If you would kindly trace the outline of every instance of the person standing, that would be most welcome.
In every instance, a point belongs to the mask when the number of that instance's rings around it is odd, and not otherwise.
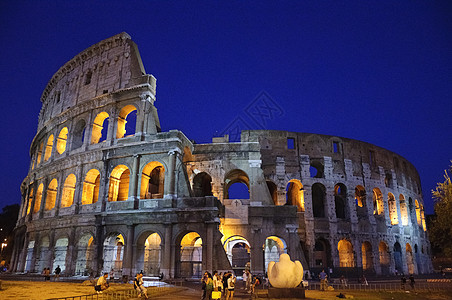
[[[61,269],[59,265],[58,265],[54,271],[55,275],[55,277],[54,281],[59,281],[60,273],[61,273]]]
[[[226,300],[233,300],[235,287],[236,279],[236,278],[232,273],[231,275],[228,279],[228,296],[227,294]]]
[[[143,274],[139,273],[137,273],[135,278],[134,281],[134,289],[138,292],[138,296],[141,298],[143,296],[144,296],[146,300],[148,299],[147,293],[147,289],[144,287],[143,283]]]
[[[211,300],[212,298],[213,284],[213,280],[212,275],[208,272],[207,271],[206,287],[205,292],[206,290],[206,294],[205,299]]]
[[[413,274],[410,274],[409,281],[410,279],[410,285],[412,290],[415,290],[415,280]]]
[[[325,291],[326,290],[327,278],[328,277],[324,270],[321,270],[323,271],[319,274],[320,284],[320,289],[321,291]]]

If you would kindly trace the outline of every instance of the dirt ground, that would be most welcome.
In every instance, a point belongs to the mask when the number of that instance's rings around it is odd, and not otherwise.
[[[26,281],[16,281],[2,280],[2,290],[0,290],[0,299],[5,300],[45,300],[58,297],[69,297],[85,295],[94,293],[93,286],[84,285],[80,283],[60,282]],[[415,293],[393,292],[343,292],[348,299],[363,300],[452,300],[452,293],[442,292],[423,292]],[[177,299],[179,300],[200,299],[201,290],[194,286],[190,288],[170,287],[174,293],[168,294],[153,293],[152,287],[148,288],[148,293],[152,299],[165,300],[172,300]],[[307,290],[306,293],[306,299],[326,300],[338,299],[339,291],[330,291],[324,292]],[[109,289],[113,290],[133,289],[131,284],[117,284],[113,283]],[[234,299],[251,299],[250,295],[237,290]]]

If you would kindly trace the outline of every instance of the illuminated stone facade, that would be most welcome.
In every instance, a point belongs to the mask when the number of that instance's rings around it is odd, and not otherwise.
[[[368,143],[333,136],[277,131],[243,131],[239,143],[229,142],[227,137],[215,138],[211,144],[194,144],[180,131],[161,132],[156,106],[156,79],[145,72],[137,47],[125,32],[89,47],[69,61],[55,73],[42,94],[38,130],[30,148],[31,160],[29,172],[21,185],[22,199],[11,268],[14,272],[41,272],[43,268],[61,266],[65,275],[83,275],[114,270],[115,276],[130,275],[141,270],[149,276],[163,273],[165,277],[198,277],[205,270],[235,270],[239,272],[249,266],[253,273],[264,273],[270,261],[277,260],[282,253],[288,253],[293,260],[300,260],[306,270],[329,267],[339,274],[343,271],[383,274],[398,272],[411,273],[426,273],[431,271],[430,246],[427,239],[419,177],[414,167],[401,156]],[[245,186],[246,196],[239,198],[233,195],[232,186]]]

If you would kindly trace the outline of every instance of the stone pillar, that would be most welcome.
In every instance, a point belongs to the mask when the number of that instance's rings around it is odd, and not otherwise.
[[[125,247],[125,253],[123,261],[122,275],[124,276],[125,275],[129,277],[133,275],[132,273],[133,257],[134,234],[135,225],[131,224],[127,226],[127,237]]]
[[[61,198],[64,185],[63,178],[63,172],[60,172],[59,176],[58,177],[57,195],[56,195],[57,197],[55,201],[55,217],[59,215],[59,211],[61,204]]]
[[[136,154],[134,155],[133,156],[133,163],[130,181],[129,188],[129,200],[134,201],[134,209],[138,209],[139,207],[138,185],[140,159],[140,155]]]
[[[39,219],[42,219],[43,217],[45,206],[47,194],[48,184],[49,184],[48,179],[49,178],[45,178],[43,182],[43,191],[41,195],[41,203],[39,211]]]
[[[140,95],[140,97],[142,104],[143,111],[142,112],[143,117],[141,122],[139,122],[139,127],[141,127],[136,130],[142,132],[142,136],[146,135],[157,134],[156,120],[155,118],[157,114],[154,106],[155,96],[153,96],[151,92],[145,92]],[[154,114],[155,111],[155,116]]]
[[[261,238],[260,240],[261,233],[261,229],[251,229],[252,233],[251,256],[250,258],[251,262],[251,273],[256,274],[260,274],[264,273],[264,251],[262,248],[263,243],[261,243]]]
[[[170,278],[171,270],[171,252],[172,230],[172,226],[171,224],[167,224],[165,225],[164,248],[162,254],[162,262],[161,271],[164,275],[164,278]],[[174,276],[174,271],[173,274]]]
[[[103,248],[104,236],[102,222],[101,218],[100,216],[96,218],[96,233],[95,237],[96,241],[96,252],[97,262],[95,271],[97,275],[99,275],[103,267],[103,253],[104,249]]]
[[[18,271],[24,272],[25,270],[26,259],[28,251],[29,237],[30,233],[28,232],[25,233],[24,243],[22,248],[22,252],[20,252],[20,256],[19,260],[20,266],[19,264],[17,272]]]
[[[77,226],[76,228],[75,226],[71,228],[71,234],[70,234],[65,263],[66,267],[66,275],[74,275],[75,271],[77,256],[77,249],[76,232]]]
[[[103,172],[101,172],[101,179],[99,191],[99,196],[98,198],[101,202],[101,210],[103,213],[106,209],[106,204],[108,200],[109,184],[110,172],[109,163],[110,163],[109,159],[105,159],[104,162],[103,168]]]
[[[35,232],[34,235],[34,241],[35,241],[33,250],[32,254],[32,258],[30,264],[30,272],[36,272],[35,267],[36,261],[37,251],[39,247],[39,232]]]
[[[75,214],[78,214],[81,204],[82,198],[83,186],[84,178],[82,178],[83,167],[79,165],[76,169],[76,182],[74,196]]]
[[[28,216],[28,220],[26,221],[30,222],[32,221],[33,211],[35,203],[37,192],[37,182],[35,178],[34,180],[31,189],[33,192],[33,198],[30,205],[30,211]],[[30,189],[29,192],[30,194]]]
[[[176,197],[176,175],[175,177],[176,158],[180,151],[180,150],[176,148],[171,150],[168,153],[169,157],[168,170],[168,189],[165,194],[164,198],[171,198],[169,199]]]
[[[207,238],[206,257],[206,268],[209,272],[213,273],[213,259],[214,259],[213,255],[214,231],[216,223],[209,223],[207,226]]]
[[[55,253],[55,230],[53,227],[50,231],[49,240],[49,250],[50,254],[48,255],[48,259],[47,264],[52,271],[53,269],[53,264]]]

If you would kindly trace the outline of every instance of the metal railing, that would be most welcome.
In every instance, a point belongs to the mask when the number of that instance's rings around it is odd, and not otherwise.
[[[401,283],[391,282],[381,283],[369,283],[368,285],[362,284],[345,284],[328,283],[328,286],[332,286],[336,290],[347,290],[370,291],[410,291],[414,290],[431,291],[437,291],[452,290],[452,284],[447,282],[416,282],[413,289],[408,282],[403,287]],[[310,282],[307,288],[309,290],[320,290],[320,283],[312,283]]]

